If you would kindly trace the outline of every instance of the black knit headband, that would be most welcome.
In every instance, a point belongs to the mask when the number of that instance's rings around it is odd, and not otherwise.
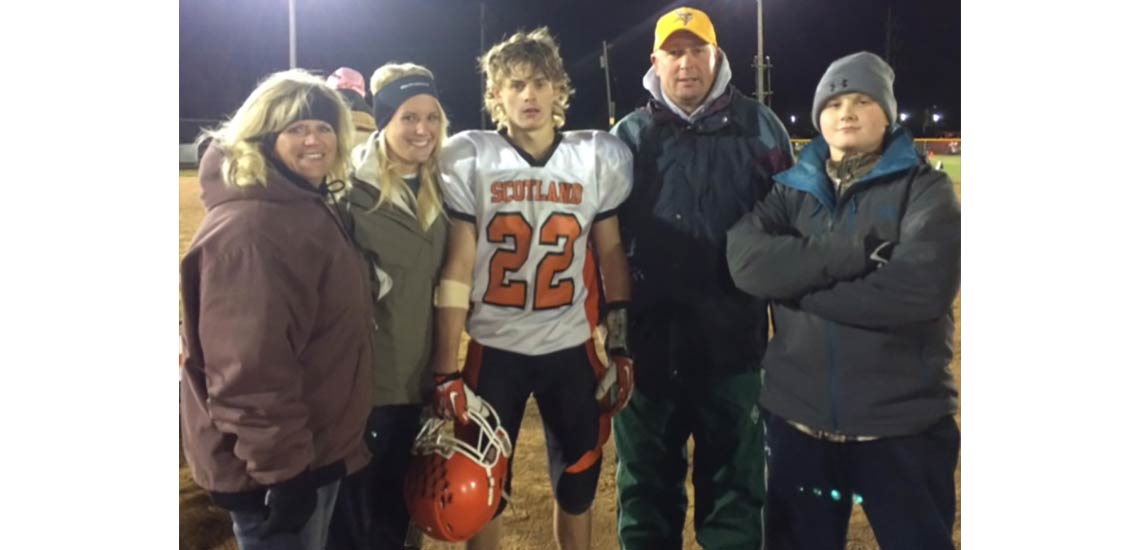
[[[438,99],[438,93],[433,79],[423,75],[409,75],[395,80],[387,84],[374,95],[373,104],[373,114],[377,129],[383,129],[390,121],[400,106],[411,97],[422,94],[426,94]]]

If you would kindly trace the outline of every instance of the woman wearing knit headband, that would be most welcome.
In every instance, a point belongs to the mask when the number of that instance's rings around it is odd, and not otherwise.
[[[353,548],[403,549],[406,536],[417,537],[418,532],[409,533],[409,517],[403,499],[404,476],[417,430],[424,399],[433,386],[429,365],[433,328],[432,291],[436,285],[446,246],[446,220],[442,213],[437,162],[439,147],[447,134],[447,118],[439,102],[432,72],[412,63],[388,64],[377,69],[372,76],[373,110],[377,131],[352,152],[353,175],[348,192],[339,201],[340,209],[347,214],[353,237],[375,268],[373,314],[375,319],[372,406],[364,436],[374,457],[368,471],[347,481],[339,501],[334,519],[330,550]]]
[[[230,120],[208,135],[214,139],[201,161],[199,177],[207,213],[180,266],[184,348],[181,390],[181,418],[184,452],[196,482],[208,491],[214,503],[230,511],[239,548],[323,550],[340,479],[365,467],[368,453],[358,431],[368,415],[371,374],[371,325],[366,266],[328,202],[328,183],[346,177],[352,127],[348,110],[337,94],[316,76],[297,70],[273,74],[258,86]]]

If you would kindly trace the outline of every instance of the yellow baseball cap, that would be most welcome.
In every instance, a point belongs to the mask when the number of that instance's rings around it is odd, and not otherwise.
[[[690,32],[711,45],[717,46],[716,33],[711,21],[706,13],[697,9],[686,7],[680,7],[665,14],[658,19],[655,31],[655,38],[653,50],[658,50],[666,39],[675,32],[683,30]]]

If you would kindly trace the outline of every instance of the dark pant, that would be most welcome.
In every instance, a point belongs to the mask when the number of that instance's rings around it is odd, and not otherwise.
[[[912,436],[892,437],[863,442],[833,443],[806,435],[778,416],[766,413],[769,472],[767,529],[769,550],[843,550],[853,502],[861,503],[881,548],[885,550],[940,550],[953,548],[952,535],[956,508],[954,474],[959,454],[960,432],[952,416],[947,416],[923,432]]]
[[[549,474],[555,498],[562,510],[575,516],[589,510],[595,497],[601,466],[600,458],[577,473],[565,471],[598,445],[600,425],[600,411],[594,396],[598,373],[602,368],[593,350],[593,339],[581,345],[542,355],[530,356],[485,346],[471,339],[463,372],[464,380],[481,398],[495,409],[513,445],[517,442],[528,399],[533,394],[544,425]],[[505,495],[496,514],[501,514],[507,506],[512,484],[514,455],[512,455],[503,491]]]
[[[318,488],[316,508],[300,532],[296,533],[280,533],[264,539],[259,538],[256,533],[266,518],[266,509],[248,511],[230,511],[233,527],[233,531],[240,550],[324,550],[329,528],[330,515],[338,492],[339,482],[335,481]]]
[[[689,465],[687,441],[691,435],[694,440],[693,470],[695,535],[700,547],[710,550],[756,550],[763,544],[764,469],[763,435],[758,398],[762,382],[757,371],[733,375],[677,379],[666,388],[657,388],[648,392],[636,387],[629,405],[614,417],[614,433],[617,456],[618,536],[623,550],[680,550],[688,500],[684,483]]]
[[[421,405],[393,405],[372,408],[369,416],[364,437],[373,457],[366,468],[344,479],[341,486],[329,531],[328,550],[403,550],[409,528],[409,516],[403,497],[403,485],[410,458],[410,450],[420,425]]]

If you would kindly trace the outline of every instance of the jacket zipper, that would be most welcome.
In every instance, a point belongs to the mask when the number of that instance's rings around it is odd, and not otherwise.
[[[839,406],[838,399],[838,379],[836,365],[835,366],[834,331],[832,321],[824,320],[828,354],[829,376],[829,385],[828,390],[831,407],[831,420],[832,424],[831,431],[837,433],[839,432],[838,410]]]
[[[839,403],[838,386],[838,376],[835,357],[836,353],[833,322],[824,318],[825,328],[825,338],[827,343],[828,365],[828,395],[830,404],[831,422],[831,432],[838,432],[839,423],[838,414]],[[837,215],[841,214],[837,197],[836,207],[828,217],[828,233],[832,232]]]

